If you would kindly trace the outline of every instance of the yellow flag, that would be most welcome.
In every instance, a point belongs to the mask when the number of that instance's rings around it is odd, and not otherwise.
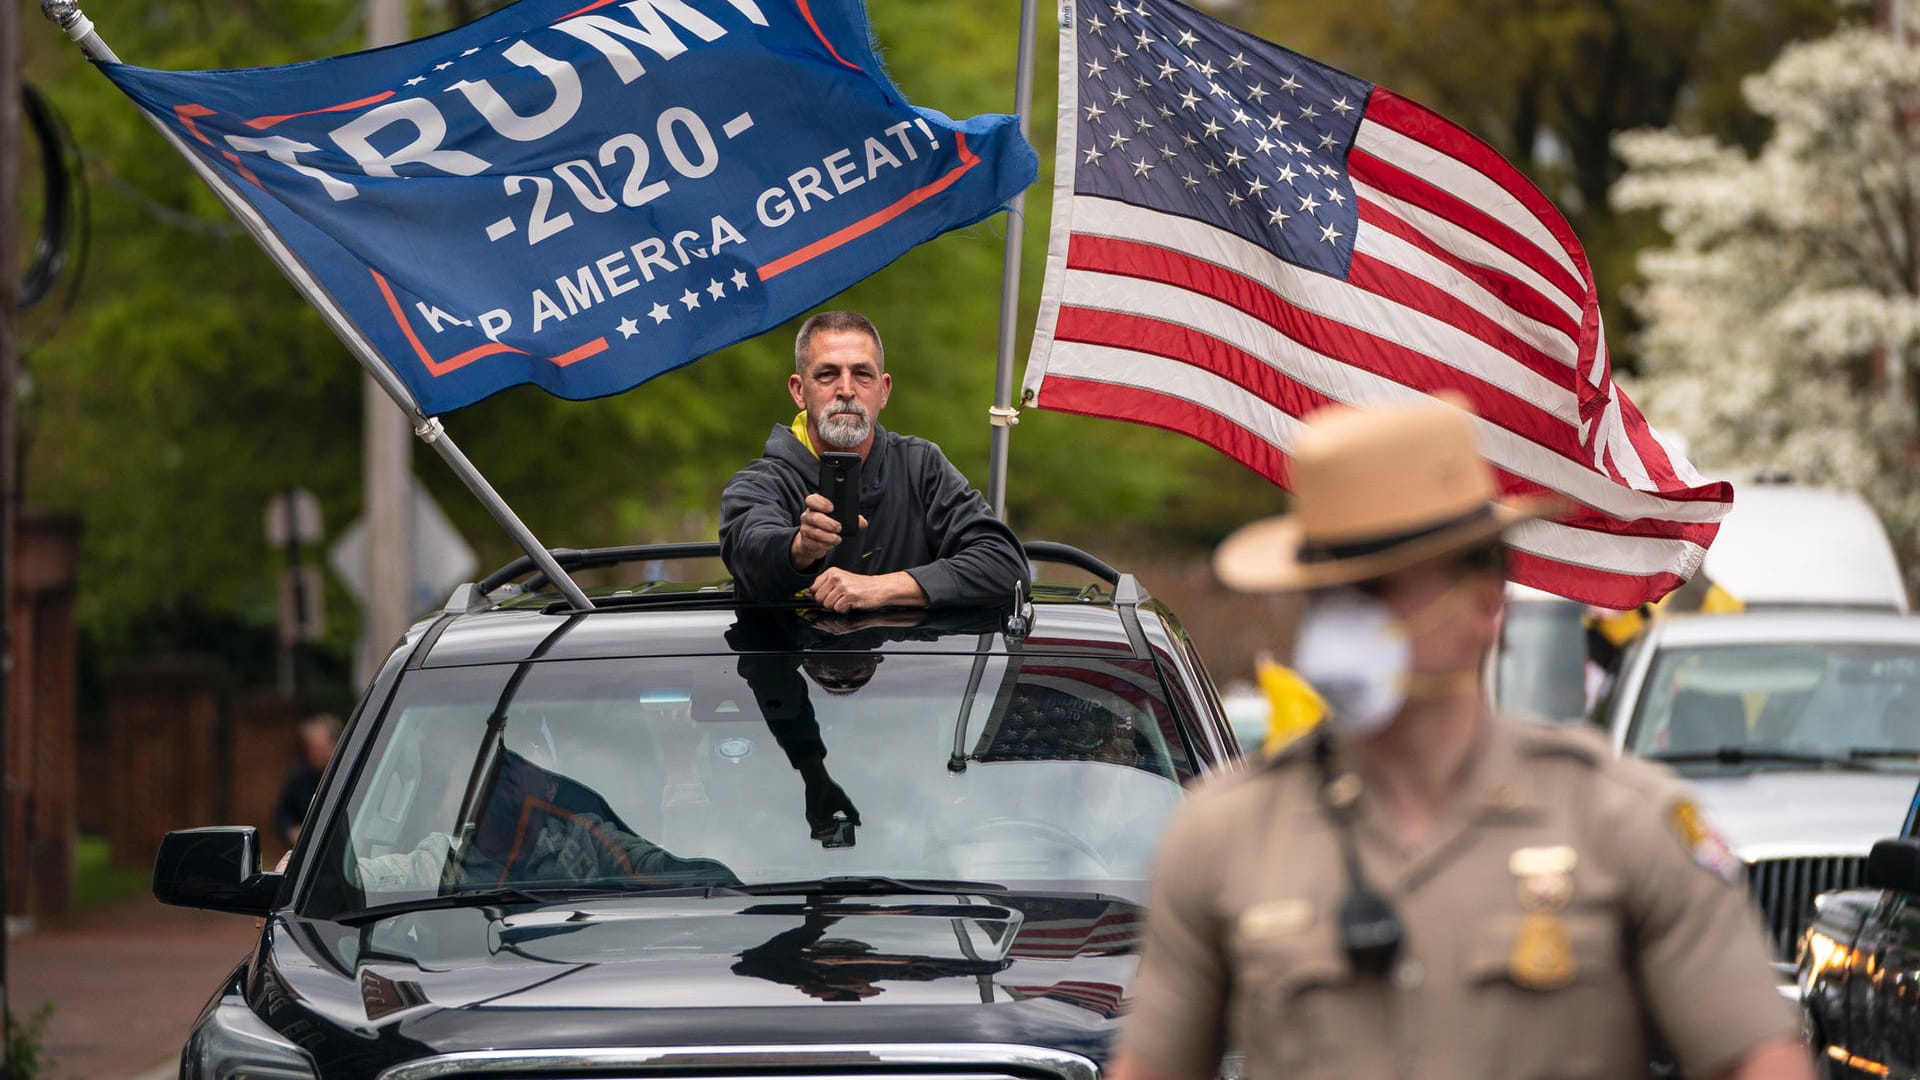
[[[1328,711],[1326,703],[1308,682],[1291,669],[1263,656],[1256,663],[1257,680],[1268,701],[1269,707],[1268,732],[1261,749],[1263,754],[1272,754],[1315,726]]]

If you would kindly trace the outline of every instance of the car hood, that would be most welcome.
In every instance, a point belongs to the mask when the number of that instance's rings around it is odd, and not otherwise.
[[[485,1048],[907,1042],[1018,1043],[1053,1047],[1101,1059],[1133,977],[1141,908],[1128,901],[1105,897],[993,896],[639,898],[574,903],[420,911],[358,925],[292,918],[273,920],[247,990],[256,1012],[281,1031],[321,1032],[329,1048],[309,1047],[324,1060],[362,1062],[359,1073],[428,1054]]]
[[[1745,860],[1823,855],[1867,855],[1875,841],[1897,834],[1914,794],[1917,777],[1910,773],[1877,773],[1842,771],[1788,771],[1763,769],[1741,775],[1691,775],[1686,779],[1710,820],[1718,827],[1736,854]]]

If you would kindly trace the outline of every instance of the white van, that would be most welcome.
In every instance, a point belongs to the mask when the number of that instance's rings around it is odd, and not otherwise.
[[[1737,484],[1734,502],[1704,560],[1700,584],[1712,583],[1746,610],[1844,610],[1910,613],[1910,604],[1899,564],[1879,518],[1861,496],[1853,492],[1776,482],[1763,477]],[[1503,709],[1557,722],[1582,718],[1600,689],[1599,674],[1589,665],[1582,604],[1524,586],[1510,583],[1501,643],[1490,666],[1491,691]]]
[[[1756,480],[1737,486],[1733,507],[1710,546],[1702,568],[1707,578],[1751,610],[1789,607],[1910,612],[1909,599],[1901,570],[1880,519],[1860,495],[1846,491]]]

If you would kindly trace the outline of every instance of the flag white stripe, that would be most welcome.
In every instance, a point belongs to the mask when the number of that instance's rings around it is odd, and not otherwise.
[[[1106,199],[1085,197],[1076,199],[1075,232],[1154,244],[1247,275],[1305,311],[1393,342],[1525,400],[1570,427],[1578,426],[1577,404],[1564,386],[1535,372],[1477,338],[1421,310],[1286,261],[1236,235],[1193,220]],[[1269,326],[1229,305],[1208,300],[1227,319],[1248,322],[1277,337]],[[1256,348],[1248,349],[1256,355],[1271,355]],[[1098,301],[1091,306],[1114,307]]]
[[[1059,341],[1055,346],[1056,374],[1089,379],[1185,400],[1251,432],[1289,454],[1299,421],[1222,378],[1179,361],[1106,347]],[[1670,538],[1628,536],[1580,529],[1552,522],[1529,522],[1508,533],[1522,540],[1517,546],[1547,559],[1602,571],[1645,575],[1663,571],[1679,573],[1692,561],[1696,565],[1702,549],[1688,541]],[[1397,384],[1389,384],[1389,392],[1373,400],[1410,400],[1424,396]],[[1058,369],[1076,366],[1100,372],[1098,377]],[[1717,511],[1719,503],[1703,504]],[[1680,515],[1668,515],[1668,520],[1681,520]]]
[[[1069,270],[1063,298],[1066,305],[1124,312],[1198,330],[1240,348],[1296,381],[1335,400],[1350,402],[1410,401],[1425,397],[1421,391],[1351,366],[1303,346],[1229,306],[1184,290],[1114,275]],[[1178,361],[1117,348],[1072,342],[1055,342],[1049,373],[1178,396],[1230,419],[1290,453],[1293,418],[1247,390],[1205,370]],[[1669,500],[1655,493],[1626,488],[1574,461],[1481,417],[1475,417],[1479,439],[1488,460],[1512,474],[1564,494],[1611,517],[1628,520],[1648,518],[1701,523],[1718,521],[1726,509],[1721,503]]]
[[[1592,570],[1641,576],[1667,572],[1688,578],[1704,556],[1705,548],[1683,539],[1635,537],[1580,529],[1545,519],[1537,519],[1520,523],[1508,529],[1502,537],[1509,546],[1542,557]]]
[[[1571,369],[1577,363],[1578,343],[1573,337],[1514,308],[1454,267],[1396,235],[1362,220],[1355,239],[1356,251],[1402,271],[1456,298],[1550,358]]]
[[[1543,222],[1503,185],[1472,166],[1426,144],[1369,119],[1365,119],[1357,130],[1354,147],[1444,191],[1507,225],[1567,271],[1577,283],[1585,280],[1563,245]]]
[[[1562,289],[1552,284],[1532,267],[1480,235],[1428,211],[1355,180],[1356,197],[1392,215],[1431,239],[1443,250],[1474,264],[1512,277],[1567,314],[1577,325],[1581,317],[1581,306]]]

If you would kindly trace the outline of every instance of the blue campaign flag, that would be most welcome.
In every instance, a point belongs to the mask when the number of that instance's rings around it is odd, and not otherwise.
[[[401,45],[283,67],[189,73],[104,64],[105,74],[210,164],[282,241],[316,284],[301,286],[393,367],[427,415],[458,408],[525,381],[572,400],[613,394],[796,316],[891,262],[916,244],[986,217],[1035,180],[1038,160],[1009,115],[982,115],[961,122],[908,103],[880,67],[860,0],[525,0],[462,27]]]

